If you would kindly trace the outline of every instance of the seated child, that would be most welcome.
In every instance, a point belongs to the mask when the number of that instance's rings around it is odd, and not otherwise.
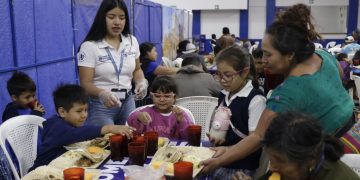
[[[66,152],[66,150],[63,146],[78,142],[84,141],[96,138],[108,133],[120,134],[125,135],[129,138],[132,136],[132,132],[134,128],[128,126],[118,125],[108,125],[102,126],[84,125],[88,115],[87,111],[88,107],[87,103],[88,99],[84,89],[77,85],[62,85],[55,90],[53,94],[55,108],[58,114],[57,114],[46,120],[43,124],[43,129],[41,133],[41,139],[42,143],[38,151],[37,157],[32,168],[28,171],[30,171],[40,166],[49,164],[54,159]]]
[[[36,90],[36,86],[33,80],[26,74],[17,70],[8,81],[7,84],[7,89],[12,100],[12,102],[8,103],[3,113],[2,118],[2,122],[5,122],[6,120],[16,116],[29,114],[41,116],[45,115],[45,111],[42,105],[36,100],[35,96]]]
[[[217,129],[223,133],[211,133],[216,131],[210,131],[208,135],[210,142],[216,146],[231,146],[237,143],[250,134],[254,132],[262,113],[266,106],[266,100],[262,92],[259,88],[258,82],[256,78],[256,72],[252,57],[247,50],[236,45],[223,49],[216,57],[217,71],[215,74],[215,79],[219,81],[224,88],[219,95],[218,108],[215,113],[211,129]],[[215,170],[212,175],[212,179],[230,179],[236,171],[241,171],[252,177],[259,165],[259,161],[261,153],[261,149],[248,155],[247,157]],[[220,129],[218,128],[217,123],[220,123]],[[230,124],[232,124],[234,128],[230,128]],[[223,126],[227,123],[227,127]]]
[[[131,113],[128,119],[128,124],[136,128],[138,133],[142,134],[147,131],[157,131],[160,136],[166,137],[174,139],[186,139],[187,135],[186,129],[193,122],[190,118],[183,110],[178,107],[174,105],[176,99],[177,89],[176,85],[173,80],[173,79],[167,76],[161,76],[154,79],[150,89],[150,94],[155,106],[150,107],[146,107],[138,111]]]
[[[263,63],[262,59],[263,53],[261,48],[257,48],[252,51],[252,55],[253,57],[256,70],[260,90],[261,90],[265,93],[269,92],[267,91],[269,90],[265,88],[265,72],[264,74],[265,63]]]

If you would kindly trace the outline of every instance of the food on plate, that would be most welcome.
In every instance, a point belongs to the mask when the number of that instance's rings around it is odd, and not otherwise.
[[[33,179],[40,180],[62,180],[63,178],[63,176],[62,171],[53,167],[47,166],[39,166],[34,170],[30,172],[23,177],[22,176],[22,180],[35,180]]]
[[[96,146],[91,146],[86,149],[90,154],[103,154],[104,153],[104,149]]]
[[[199,168],[200,166],[201,159],[200,159],[194,155],[188,154],[190,155],[187,155],[183,156],[182,161],[187,161],[193,163],[193,168]]]
[[[84,180],[92,180],[94,176],[94,174],[92,173],[85,173]]]
[[[281,178],[280,174],[276,172],[273,172],[269,178],[268,180],[280,180]]]
[[[155,155],[154,156],[150,164],[154,169],[157,169],[163,166],[165,166],[166,171],[166,175],[168,175],[172,176],[174,172],[173,163],[175,163],[179,161],[185,161],[192,162],[194,166],[193,165],[194,169],[193,176],[196,176],[201,170],[203,166],[200,166],[200,162],[207,159],[212,157],[213,156],[215,152],[212,150],[208,148],[203,147],[183,146],[164,146],[166,147],[159,148]]]
[[[81,167],[89,167],[93,165],[94,163],[94,162],[90,160],[90,159],[86,157],[83,157],[81,158],[75,162],[75,165]]]
[[[90,148],[90,151],[100,152],[104,152],[103,153],[97,154],[92,154],[88,152],[88,150],[79,149],[75,150],[71,150],[58,157],[49,163],[49,167],[50,166],[60,169],[64,169],[75,166],[83,167],[96,168],[100,165],[102,161],[103,161],[110,155],[110,151],[108,150],[93,150],[93,148]]]
[[[161,167],[161,166],[165,166],[166,168],[166,173],[172,173],[174,172],[174,168],[173,164],[175,163],[160,161],[154,161],[156,162],[152,162],[151,165],[155,170]]]
[[[158,146],[159,148],[165,146],[169,141],[169,139],[165,137],[159,137],[158,140]]]
[[[88,146],[93,146],[102,147],[102,148],[106,147],[109,143],[108,139],[102,138],[98,138],[91,140]]]

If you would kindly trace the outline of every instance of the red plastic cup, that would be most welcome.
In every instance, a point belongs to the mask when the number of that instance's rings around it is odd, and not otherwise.
[[[189,145],[194,146],[200,146],[201,136],[201,128],[203,128],[199,125],[189,125],[187,130],[188,132],[188,141]]]
[[[193,164],[191,162],[182,161],[174,163],[174,174],[175,180],[192,180],[193,174]]]
[[[142,136],[137,136],[132,139],[134,139],[133,142],[135,142],[144,143],[145,147],[145,160],[146,158],[146,157],[148,154],[147,155],[148,151],[147,152],[148,144],[148,137]]]
[[[116,161],[122,161],[124,156],[124,150],[122,149],[126,149],[126,147],[125,143],[126,137],[119,134],[115,135],[110,136],[110,144],[111,156],[110,154],[111,160]]]
[[[144,165],[145,157],[145,145],[144,143],[136,142],[132,142],[128,144],[129,160],[129,164],[132,165],[137,165],[142,166]]]
[[[71,167],[73,168],[68,168],[64,170],[63,169],[64,180],[84,180],[84,170],[83,168],[75,167]]]
[[[155,154],[158,148],[158,133],[154,131],[148,131],[150,132],[146,132],[145,131],[144,136],[148,138],[147,151],[147,155],[152,156]]]

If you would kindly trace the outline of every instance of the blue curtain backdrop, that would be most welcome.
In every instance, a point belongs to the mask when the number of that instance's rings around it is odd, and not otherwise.
[[[11,101],[6,89],[6,82],[11,77],[13,70],[20,70],[25,72],[33,79],[37,86],[37,97],[46,109],[46,117],[55,113],[52,98],[52,92],[57,85],[61,83],[76,83],[76,74],[73,55],[73,37],[71,13],[71,1],[65,1],[53,0],[41,1],[37,0],[31,1],[9,1],[1,0],[0,5],[1,9],[0,14],[0,32],[1,36],[0,40],[2,47],[0,50],[1,57],[0,62],[0,86],[1,90],[0,101],[0,112],[2,113],[7,103]]]
[[[160,4],[155,3],[145,0],[146,1],[139,0],[135,0],[134,7],[134,34],[140,44],[143,42],[150,42],[155,43],[158,54],[157,63],[161,64],[162,50],[162,8]]]
[[[0,87],[1,91],[0,96],[0,113],[2,113],[7,103],[11,101],[10,97],[6,89],[7,80],[11,77],[13,71],[19,70],[25,72],[33,79],[37,86],[37,97],[46,109],[46,118],[55,113],[52,97],[52,92],[59,84],[68,83],[78,83],[76,60],[75,60],[77,49],[85,37],[92,23],[98,8],[102,0],[29,0],[25,1],[5,0],[0,0],[0,41],[1,45],[0,52]],[[158,53],[158,58],[157,62],[161,64],[161,58],[163,55],[163,29],[163,7],[159,4],[144,0],[125,0],[129,11],[130,27],[134,36],[138,39],[139,43],[147,41],[154,43],[156,45]]]

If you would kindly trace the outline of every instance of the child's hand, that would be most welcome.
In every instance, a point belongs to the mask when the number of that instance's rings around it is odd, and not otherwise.
[[[128,139],[131,139],[133,135],[132,132],[135,131],[136,131],[136,129],[130,126],[118,125],[107,125],[103,126],[101,130],[101,134],[105,135],[106,134],[110,133],[117,134],[126,135]]]
[[[44,114],[45,113],[45,109],[43,107],[41,103],[40,105],[40,102],[36,100],[35,99],[34,106],[34,110],[38,111]]]
[[[143,124],[145,125],[149,125],[152,121],[152,119],[150,115],[146,112],[140,112],[138,116],[138,120]]]
[[[182,122],[184,118],[184,113],[183,115],[184,111],[182,109],[176,106],[173,106],[172,112],[175,114],[176,119],[178,122]]]
[[[224,139],[220,139],[215,137],[210,136],[209,132],[208,134],[207,132],[206,134],[209,140],[212,144],[216,146],[221,145],[226,141]]]

